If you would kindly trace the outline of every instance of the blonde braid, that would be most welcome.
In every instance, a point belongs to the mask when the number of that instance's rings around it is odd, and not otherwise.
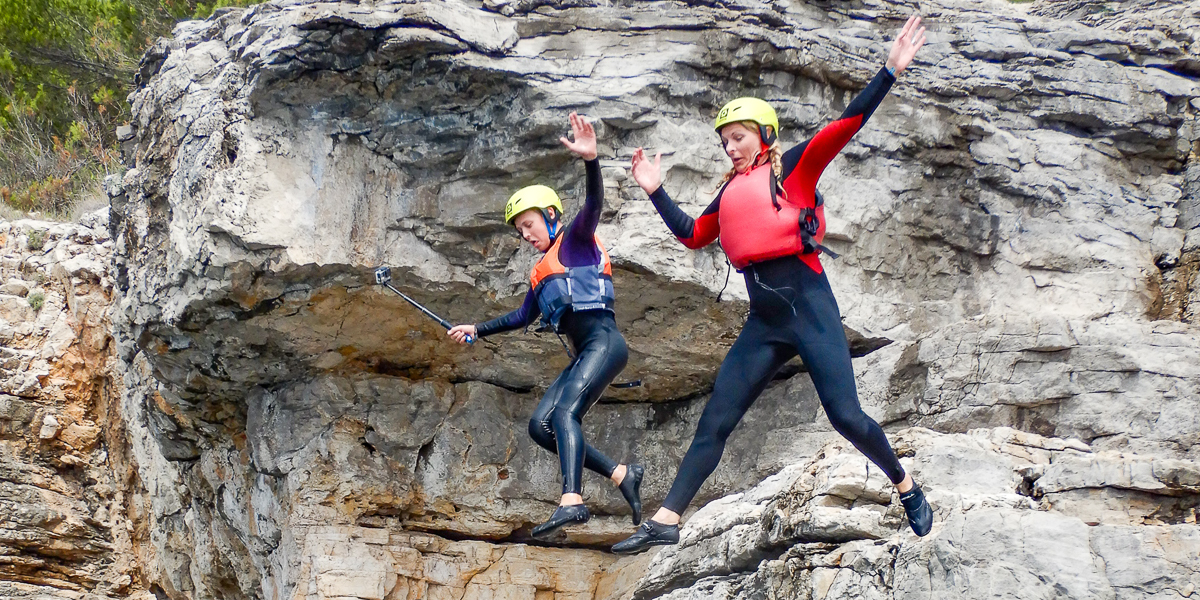
[[[782,158],[783,152],[782,147],[777,134],[776,138],[768,150],[773,171],[777,181],[781,184],[778,189],[780,195],[787,199],[787,195],[782,186]]]

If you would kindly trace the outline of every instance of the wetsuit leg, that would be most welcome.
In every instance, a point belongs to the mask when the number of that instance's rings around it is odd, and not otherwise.
[[[557,454],[557,444],[554,437],[553,427],[551,421],[551,416],[558,399],[562,392],[563,386],[576,362],[572,360],[570,364],[563,370],[547,389],[531,417],[528,426],[529,435],[538,445],[545,449]]]
[[[552,415],[562,393],[564,385],[570,377],[573,367],[578,363],[576,359],[556,379],[547,390],[531,418],[528,429],[531,437],[539,446],[558,455],[558,447],[555,437]],[[619,464],[590,445],[584,444],[584,467],[606,478],[610,478]]]
[[[796,320],[797,349],[808,370],[828,419],[836,430],[881,469],[892,482],[897,484],[904,479],[905,473],[879,424],[862,410],[857,393],[851,357],[837,305],[825,273],[817,274],[804,265],[797,265],[800,282],[796,289],[803,289],[801,302],[797,303],[801,318]]]
[[[720,366],[712,394],[699,420],[695,436],[682,462],[669,494],[663,503],[663,507],[678,514],[683,513],[704,482],[716,468],[721,458],[728,438],[749,408],[770,382],[775,374],[795,353],[793,346],[782,339],[776,339],[778,329],[755,314],[753,310],[745,326]]]
[[[586,457],[591,456],[598,461],[604,456],[597,451],[588,452],[581,426],[582,417],[598,400],[607,386],[624,368],[628,359],[627,345],[610,317],[594,321],[595,325],[581,341],[574,335],[578,356],[565,380],[551,416],[551,422],[558,448],[563,476],[563,493],[581,493],[582,485],[581,480]],[[603,465],[609,476],[617,465],[604,458],[608,462]]]
[[[806,347],[801,357],[810,368],[810,374],[828,418],[835,429],[880,468],[895,485],[905,478],[905,472],[879,424],[862,410],[855,388],[853,370],[848,348],[841,349],[834,345],[821,345],[811,344]]]

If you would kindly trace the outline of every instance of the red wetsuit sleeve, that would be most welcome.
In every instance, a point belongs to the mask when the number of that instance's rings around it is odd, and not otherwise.
[[[839,118],[822,129],[811,139],[785,152],[783,159],[783,179],[800,178],[788,183],[804,189],[815,190],[818,181],[825,168],[849,141],[863,126],[886,95],[896,78],[884,67],[872,80],[865,89],[854,98]]]
[[[721,193],[716,197],[698,218],[693,219],[677,206],[661,186],[649,196],[656,209],[672,233],[687,247],[691,249],[699,249],[715,241],[720,233],[718,216]]]

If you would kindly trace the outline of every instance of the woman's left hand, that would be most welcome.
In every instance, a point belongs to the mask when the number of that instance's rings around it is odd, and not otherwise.
[[[925,28],[921,26],[921,18],[914,13],[908,20],[891,48],[886,64],[889,68],[893,68],[897,75],[909,65],[916,53],[926,41]]]
[[[594,160],[597,156],[597,147],[596,136],[593,126],[575,112],[571,112],[569,116],[573,134],[574,142],[565,137],[561,137],[560,141],[570,150],[586,160]]]

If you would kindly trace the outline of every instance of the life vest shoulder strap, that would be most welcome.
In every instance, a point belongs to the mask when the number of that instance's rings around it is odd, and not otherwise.
[[[559,252],[563,236],[559,236],[554,242],[551,247],[533,268],[531,271],[530,282],[531,289],[536,289],[543,280],[552,275],[565,272],[565,268],[559,259]]]
[[[563,265],[559,256],[563,236],[559,236],[548,251],[531,270],[530,281],[531,288],[536,290],[539,284],[553,276],[567,274],[571,269]],[[601,257],[600,265],[602,274],[611,278],[612,273],[610,257],[598,237],[594,237],[594,242],[600,251]]]
[[[600,251],[601,257],[601,261],[602,273],[611,278],[612,274],[611,263],[609,256],[604,246],[598,237],[593,237],[596,245]]]

